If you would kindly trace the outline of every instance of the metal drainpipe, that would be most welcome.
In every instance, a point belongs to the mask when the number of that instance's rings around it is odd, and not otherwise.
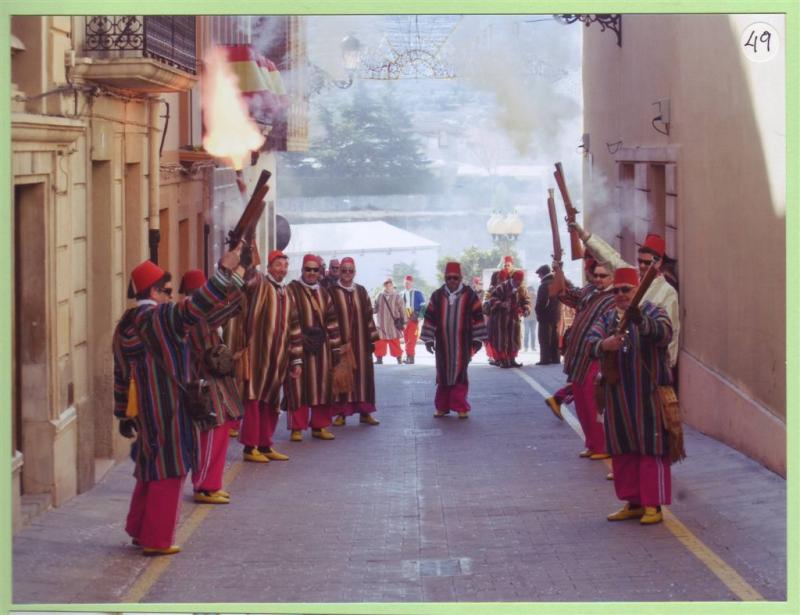
[[[159,155],[160,145],[158,124],[159,120],[159,106],[161,102],[159,98],[150,98],[148,102],[149,107],[148,136],[148,173],[149,177],[148,192],[149,213],[148,217],[149,229],[148,237],[150,253],[150,260],[158,264],[158,249],[160,241],[159,196],[160,187],[159,168],[160,157]]]

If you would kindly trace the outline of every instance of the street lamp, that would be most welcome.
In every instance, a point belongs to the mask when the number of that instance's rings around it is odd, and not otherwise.
[[[342,39],[340,46],[343,64],[347,75],[347,79],[336,79],[326,71],[314,63],[309,62],[309,68],[312,74],[310,80],[313,84],[310,88],[310,95],[318,94],[325,86],[329,84],[341,89],[346,89],[352,86],[355,72],[359,66],[362,46],[359,40],[353,34],[349,34]]]
[[[500,250],[503,255],[507,255],[522,233],[524,226],[522,220],[515,209],[510,214],[494,211],[487,222],[486,227],[493,240]]]

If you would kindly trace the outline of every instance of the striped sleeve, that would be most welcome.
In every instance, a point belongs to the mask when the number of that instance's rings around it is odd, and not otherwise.
[[[425,309],[425,314],[420,337],[425,343],[432,342],[435,340],[436,325],[437,319],[437,308],[436,304],[437,294],[435,291],[431,296],[431,297],[427,306]]]
[[[669,317],[664,309],[648,302],[643,305],[641,310],[642,316],[642,321],[638,327],[640,333],[643,338],[648,338],[658,346],[668,346],[672,338],[672,326]]]
[[[480,299],[478,295],[473,291],[471,295],[471,304],[469,308],[470,313],[472,336],[471,341],[485,341],[488,337],[488,332],[486,327]]]
[[[339,352],[341,344],[341,335],[338,321],[338,317],[333,297],[326,290],[319,289],[320,297],[325,292],[327,296],[327,302],[325,314],[325,326],[332,352]]]

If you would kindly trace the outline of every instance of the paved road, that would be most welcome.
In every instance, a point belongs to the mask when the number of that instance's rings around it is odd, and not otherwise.
[[[95,488],[63,506],[40,515],[13,538],[14,603],[215,602],[394,602],[687,601],[786,600],[786,481],[729,448],[690,429],[686,435],[689,458],[674,468],[672,513],[664,524],[645,528],[634,522],[608,523],[604,517],[618,506],[604,463],[577,458],[582,440],[568,422],[557,422],[543,404],[541,391],[554,391],[564,380],[557,365],[503,371],[479,361],[471,368],[471,419],[432,418],[433,374],[431,359],[424,355],[416,366],[377,365],[380,427],[353,424],[335,429],[337,440],[291,443],[281,427],[278,448],[292,456],[289,462],[242,464],[238,444],[230,448],[227,473],[233,503],[226,506],[195,506],[187,486],[179,536],[184,552],[168,558],[145,559],[128,542],[122,528],[133,483],[129,461],[119,465]]]

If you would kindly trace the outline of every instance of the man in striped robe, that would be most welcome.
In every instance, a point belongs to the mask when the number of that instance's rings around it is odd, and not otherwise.
[[[524,284],[524,270],[516,270],[512,274],[510,279],[497,285],[492,292],[489,299],[489,310],[492,318],[488,333],[495,355],[495,359],[503,368],[516,367],[522,367],[516,360],[520,348],[521,332],[521,319],[531,313],[531,299]]]
[[[579,453],[580,457],[600,460],[608,458],[603,427],[594,394],[595,380],[599,371],[599,360],[591,358],[587,344],[587,337],[595,321],[614,305],[614,294],[610,292],[612,279],[606,267],[590,258],[585,259],[586,275],[591,282],[579,289],[567,282],[567,286],[557,297],[563,304],[576,309],[575,318],[566,337],[563,369],[570,387],[570,393],[574,398],[576,413],[584,435],[585,449]],[[546,402],[557,416],[561,418],[560,401],[554,396],[548,398]]]
[[[453,409],[461,419],[466,419],[471,408],[467,399],[468,389],[467,369],[472,356],[479,350],[486,334],[480,297],[469,287],[463,284],[460,263],[448,262],[445,268],[445,284],[432,293],[425,314],[421,337],[428,351],[436,354],[437,386],[435,401],[435,417],[443,417]]]
[[[372,304],[366,288],[354,282],[356,270],[354,259],[345,256],[339,266],[339,280],[330,289],[331,298],[336,309],[342,345],[342,354],[352,352],[355,367],[353,376],[354,386],[350,392],[334,396],[331,413],[337,415],[332,424],[342,426],[346,424],[346,418],[356,413],[360,415],[359,423],[378,425],[379,421],[372,416],[376,410],[375,401],[375,383],[372,356],[374,345],[379,336],[373,318]]]
[[[494,333],[496,329],[493,322],[494,318],[490,308],[490,299],[493,292],[499,285],[509,280],[513,271],[513,257],[509,255],[505,255],[501,263],[501,267],[491,275],[489,287],[482,296],[485,320],[488,336],[484,344],[486,353],[489,360],[489,364],[495,366],[503,366],[503,360],[502,353],[495,348],[496,341]]]
[[[643,301],[640,306],[632,306],[631,302],[639,283],[637,271],[632,268],[620,268],[615,271],[613,288],[614,306],[597,319],[588,333],[586,343],[591,357],[613,362],[619,373],[618,383],[610,383],[604,373],[604,422],[607,448],[611,456],[616,497],[627,502],[622,509],[608,516],[609,522],[638,518],[643,525],[662,522],[661,506],[671,503],[671,480],[668,438],[659,404],[657,386],[672,384],[667,349],[672,337],[672,329],[669,317],[664,309],[648,301]],[[622,333],[617,333],[619,322],[624,314],[628,323]]]
[[[288,259],[281,251],[275,250],[268,254],[266,275],[258,273],[249,280],[246,289],[246,302],[243,317],[236,319],[229,329],[231,349],[242,352],[239,373],[244,403],[244,417],[239,435],[240,442],[244,445],[243,458],[249,462],[264,463],[288,460],[288,456],[273,449],[273,439],[278,422],[281,390],[286,378],[298,379],[302,372],[302,340],[296,306],[283,281],[288,271]]]
[[[113,338],[114,364],[114,414],[120,421],[120,434],[135,439],[135,476],[137,480],[126,522],[126,531],[146,555],[166,555],[180,552],[180,547],[173,544],[183,482],[190,469],[197,467],[197,450],[198,430],[190,418],[176,381],[189,382],[191,375],[190,345],[187,338],[188,331],[226,300],[231,286],[241,287],[240,247],[223,255],[219,269],[205,285],[181,303],[171,303],[171,276],[151,261],[145,261],[132,271],[128,295],[138,301],[136,307],[127,310],[116,327]],[[153,357],[157,352],[161,362]]]
[[[207,352],[222,342],[219,329],[242,309],[243,293],[234,286],[225,303],[189,329],[189,339],[192,351],[193,367],[192,379],[205,379],[209,385],[211,401],[216,417],[216,427],[200,432],[199,447],[199,467],[192,471],[195,503],[226,504],[230,502],[230,494],[222,489],[222,481],[229,438],[228,432],[232,425],[236,425],[243,412],[241,397],[233,372],[226,375],[214,374],[204,359]],[[181,281],[179,292],[184,295],[190,295],[202,288],[207,280],[202,270],[190,270],[185,273]]]
[[[297,307],[303,342],[303,371],[300,378],[287,380],[284,388],[286,404],[289,415],[290,440],[296,442],[302,441],[302,431],[311,427],[313,437],[325,440],[334,440],[334,436],[327,428],[331,423],[330,405],[332,401],[332,371],[335,364],[339,362],[341,341],[336,310],[330,295],[318,282],[321,269],[318,259],[314,254],[307,254],[303,260],[301,278],[290,283],[287,289]]]

